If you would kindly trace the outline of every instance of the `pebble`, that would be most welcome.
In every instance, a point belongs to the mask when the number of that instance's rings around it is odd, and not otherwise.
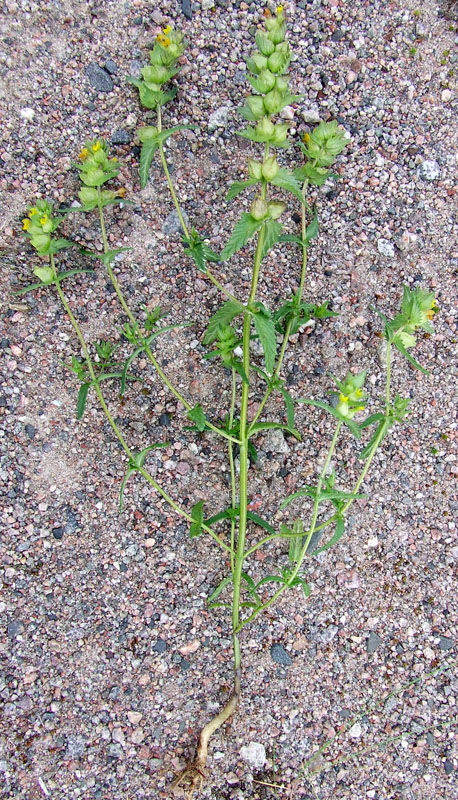
[[[158,639],[152,647],[152,651],[157,653],[160,654],[164,653],[167,649],[167,645],[166,641],[162,639]]]
[[[129,711],[127,714],[128,719],[131,724],[136,725],[140,722],[143,717],[143,714],[139,712],[135,711]]]
[[[132,135],[123,129],[118,129],[114,131],[114,132],[111,138],[111,143],[114,145],[118,145],[129,144],[132,139]]]
[[[334,639],[338,632],[338,627],[335,625],[329,625],[324,629],[318,632],[316,636],[317,641],[323,644],[328,644]]]
[[[379,253],[383,256],[387,258],[395,258],[395,248],[393,242],[389,240],[380,237],[377,241],[377,246]]]
[[[361,723],[357,722],[349,729],[348,734],[352,739],[357,739],[361,737],[362,733],[362,728]]]
[[[282,644],[278,643],[274,643],[271,647],[270,651],[272,660],[276,663],[285,666],[289,666],[292,664],[292,660],[290,656],[285,649]]]
[[[444,89],[441,94],[441,98],[443,102],[448,102],[450,101],[452,97],[452,93],[451,90],[447,89]]]
[[[453,764],[449,759],[445,759],[444,764],[444,770],[446,774],[446,775],[450,775],[454,772],[454,768]]]
[[[289,454],[289,447],[286,441],[282,430],[278,429],[270,429],[265,437],[263,449],[267,452],[286,454]]]
[[[76,735],[69,735],[67,742],[66,755],[70,758],[80,758],[84,754],[86,747],[86,742],[83,736]]]
[[[439,649],[443,651],[445,651],[453,648],[454,644],[454,639],[444,636],[440,636],[439,641]]]
[[[208,121],[208,130],[211,132],[215,131],[218,128],[225,128],[228,123],[230,114],[233,108],[232,104],[228,104],[221,107],[217,109],[209,116]]]
[[[25,107],[20,110],[20,117],[26,121],[32,121],[35,115],[35,112],[33,108],[27,107]]]
[[[302,117],[305,123],[310,124],[315,124],[320,122],[321,118],[319,108],[317,104],[312,104],[301,112]]]
[[[382,638],[378,634],[373,631],[371,631],[367,640],[366,648],[368,653],[370,654],[374,653],[383,642]]]
[[[433,181],[439,178],[440,174],[440,168],[438,162],[433,160],[425,160],[419,165],[418,169],[418,173],[419,177],[427,181]]]
[[[7,629],[8,638],[13,639],[20,635],[24,632],[25,628],[24,624],[19,620],[13,620],[8,624]]]
[[[108,72],[97,64],[92,62],[86,67],[85,74],[93,88],[99,93],[110,92],[113,88],[113,82]]]
[[[183,232],[178,214],[175,208],[166,218],[162,226],[162,231],[164,235],[169,236],[173,235],[177,233]],[[188,225],[189,219],[187,214],[182,210],[183,217],[186,225]]]
[[[263,744],[256,742],[250,742],[248,746],[243,746],[240,750],[241,758],[255,770],[261,770],[265,766],[266,760],[266,751]]]

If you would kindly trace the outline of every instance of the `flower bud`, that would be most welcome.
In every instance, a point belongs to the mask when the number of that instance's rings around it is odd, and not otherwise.
[[[142,143],[155,139],[158,135],[158,131],[157,127],[153,126],[145,126],[137,130],[137,134],[139,138]]]
[[[274,45],[276,45],[284,41],[285,37],[286,29],[285,23],[278,18],[274,19],[275,24],[270,26],[268,37]]]
[[[258,96],[249,96],[246,100],[248,106],[255,120],[259,120],[264,114],[264,106],[262,97]]]
[[[274,130],[271,141],[272,141],[272,144],[279,146],[283,145],[287,136],[288,130],[288,123],[280,123],[274,126]]]
[[[282,52],[276,51],[269,57],[268,62],[268,68],[272,73],[279,74],[283,72],[286,66],[286,60],[285,56]]]
[[[277,175],[279,168],[277,160],[275,156],[271,156],[266,158],[262,164],[262,177],[269,181],[273,179]]]
[[[264,96],[263,103],[264,107],[268,114],[275,114],[279,112],[283,106],[283,98],[281,93],[276,89],[274,89]]]
[[[263,55],[268,57],[273,53],[275,49],[275,45],[271,39],[266,36],[262,31],[258,31],[255,38],[256,44],[258,48]]]
[[[266,202],[262,198],[258,197],[253,202],[250,209],[250,214],[256,221],[260,221],[266,217],[268,213],[268,206]]]
[[[247,65],[250,70],[256,74],[260,74],[263,70],[267,68],[267,58],[259,53],[255,53],[252,58],[248,60]]]
[[[257,126],[257,130],[262,137],[266,140],[270,139],[274,135],[275,127],[273,123],[266,117],[264,117],[259,121]]]
[[[82,181],[86,186],[95,187],[102,185],[106,181],[107,177],[103,169],[95,167],[87,169],[87,172],[80,172],[80,176]]]
[[[261,162],[258,162],[252,159],[248,159],[248,170],[250,178],[257,180],[261,180],[262,176],[262,166]]]
[[[169,71],[165,66],[155,65],[145,67],[140,71],[147,86],[152,89],[157,89],[162,84],[169,80],[170,75]]]
[[[278,201],[272,201],[268,203],[268,215],[270,218],[275,220],[279,218],[286,208],[286,204],[282,202]]]

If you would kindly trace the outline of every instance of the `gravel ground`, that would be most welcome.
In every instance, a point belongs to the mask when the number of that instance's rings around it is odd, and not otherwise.
[[[242,126],[234,111],[247,90],[244,61],[264,4],[220,0],[189,4],[177,2],[35,2],[7,0],[3,4],[1,54],[5,122],[0,150],[4,199],[2,223],[0,414],[2,419],[1,660],[0,796],[7,798],[167,798],[171,778],[191,754],[200,726],[226,701],[231,681],[231,643],[227,615],[206,610],[206,598],[223,574],[224,565],[207,539],[189,540],[188,528],[136,477],[127,486],[124,513],[118,512],[118,493],[125,462],[93,397],[83,421],[75,422],[76,382],[63,363],[79,352],[70,326],[54,294],[42,291],[17,299],[12,290],[29,282],[34,257],[19,235],[24,207],[40,196],[71,203],[78,188],[73,163],[86,137],[105,135],[122,164],[122,180],[135,205],[107,213],[110,242],[134,248],[117,264],[117,274],[134,308],[161,303],[195,326],[164,336],[160,359],[181,391],[218,415],[226,407],[228,389],[202,356],[201,333],[221,298],[184,258],[173,218],[163,227],[172,207],[157,163],[147,188],[139,191],[137,126],[148,119],[125,75],[138,73],[161,23],[183,27],[189,44],[177,99],[166,111],[166,123],[191,122],[198,127],[174,139],[166,152],[189,220],[220,249],[249,196],[225,206],[226,184],[242,177],[245,160],[256,148],[234,134]],[[440,309],[433,336],[423,337],[416,355],[431,371],[427,378],[397,361],[394,390],[412,397],[412,415],[385,445],[365,486],[369,496],[352,508],[345,538],[310,565],[311,599],[292,591],[243,635],[243,696],[239,714],[212,739],[206,798],[456,799],[458,761],[456,649],[457,623],[456,281],[458,253],[453,217],[456,193],[456,14],[446,2],[316,0],[287,5],[290,40],[297,57],[291,68],[295,90],[305,95],[290,124],[300,135],[314,119],[338,119],[352,137],[337,166],[342,179],[316,192],[322,235],[311,250],[307,296],[317,303],[329,298],[339,317],[300,335],[285,360],[284,373],[292,395],[326,396],[330,372],[344,375],[348,366],[369,371],[373,406],[383,384],[378,318],[372,307],[394,313],[404,284],[436,290]],[[208,511],[220,510],[229,500],[225,453],[207,435],[196,440],[183,430],[184,414],[141,360],[136,383],[121,404],[114,386],[106,394],[132,447],[168,440],[171,446],[150,455],[147,465],[169,491],[187,505],[208,497]],[[317,409],[297,414],[303,442],[271,436],[259,440],[260,466],[250,470],[253,507],[272,520],[280,499],[314,475],[332,427]],[[100,268],[95,279],[79,275],[64,286],[88,340],[118,339],[123,318]],[[271,305],[297,284],[296,254],[283,246],[267,259],[259,297]],[[244,297],[249,287],[249,249],[218,269],[220,280]],[[359,468],[352,440],[345,435],[334,464],[348,487]],[[95,219],[73,217],[67,233],[97,248],[100,236]],[[254,563],[253,576],[259,577],[285,556],[279,546]],[[315,750],[333,736],[334,740],[309,771],[302,769]],[[290,203],[289,231],[294,232],[294,202]],[[69,266],[82,263],[70,253]]]

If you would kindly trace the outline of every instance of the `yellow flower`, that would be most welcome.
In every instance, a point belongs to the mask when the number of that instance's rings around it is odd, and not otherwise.
[[[126,188],[124,187],[122,187],[118,189],[116,193],[119,197],[123,198],[124,197],[126,193]]]
[[[430,309],[426,312],[426,315],[429,320],[432,320],[434,316],[437,312],[439,307],[438,306],[437,301],[434,299],[432,302]]]
[[[361,389],[357,389],[355,392],[355,394],[357,398],[361,398],[363,395],[363,393]]]
[[[81,151],[79,155],[79,158],[83,160],[89,155],[89,152],[87,148],[85,146]]]
[[[46,214],[42,216],[39,221],[41,225],[45,225],[48,220],[48,216]]]
[[[34,207],[30,209],[29,213],[29,217],[31,217],[39,213],[36,207]]]
[[[92,149],[92,150],[94,153],[99,151],[101,148],[101,143],[98,141],[97,141],[93,144]]]
[[[164,48],[168,48],[169,47],[171,42],[169,38],[167,37],[163,37],[161,44]]]
[[[30,219],[26,218],[22,220],[23,224],[23,230],[27,231],[30,227],[31,223]]]
[[[310,134],[306,133],[304,133],[303,138],[302,136],[304,143],[306,143],[307,144],[310,140],[311,139]]]
[[[341,393],[339,395],[339,401],[344,403],[348,402],[348,396],[345,395]]]
[[[278,15],[282,13],[284,9],[283,5],[279,5],[276,10]]]
[[[172,27],[169,25],[168,25],[163,29],[163,33],[166,35],[170,34],[172,31]]]

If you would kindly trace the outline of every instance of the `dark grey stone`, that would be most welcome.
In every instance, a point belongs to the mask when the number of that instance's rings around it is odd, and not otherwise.
[[[368,638],[366,646],[367,652],[371,654],[374,653],[383,642],[383,641],[379,635],[372,631],[371,631]]]
[[[170,236],[174,234],[179,232],[183,233],[180,221],[176,210],[174,209],[167,217],[164,222],[162,226],[162,231],[166,236]],[[188,223],[188,217],[186,213],[182,211],[183,217],[187,226]]]
[[[111,743],[108,747],[108,754],[109,758],[113,759],[117,759],[122,758],[123,754],[122,746],[118,743]]]
[[[192,15],[191,4],[190,0],[182,0],[182,11],[184,16],[188,19],[192,19]]]
[[[84,753],[86,747],[86,743],[84,737],[77,735],[71,735],[68,737],[67,744],[66,755],[71,758],[80,758]]]
[[[66,533],[73,533],[81,527],[73,510],[67,505],[66,512],[66,524],[64,529]]]
[[[111,143],[115,145],[119,145],[128,144],[131,142],[132,138],[131,134],[129,134],[126,130],[122,129],[117,129],[113,134],[111,138]]]
[[[113,82],[108,72],[92,61],[86,68],[85,73],[92,87],[98,92],[110,92],[113,88]]]
[[[167,642],[161,639],[158,639],[152,647],[152,651],[161,654],[165,652],[167,648]]]
[[[60,540],[63,538],[64,530],[62,527],[55,527],[52,532],[53,536],[55,539]]]
[[[116,74],[118,68],[116,63],[111,59],[107,59],[107,60],[104,65],[104,69],[111,75],[112,74]]]
[[[439,649],[444,650],[448,650],[454,647],[454,640],[451,638],[443,636],[440,636],[439,643]]]
[[[8,637],[13,639],[22,634],[25,628],[23,623],[19,620],[13,620],[8,624],[7,629]]]
[[[283,666],[289,666],[292,664],[292,660],[290,656],[285,649],[280,643],[276,643],[271,646],[271,656],[273,661]]]
[[[37,431],[35,427],[34,426],[30,424],[26,424],[25,427],[25,431],[27,435],[30,439],[34,439]]]
[[[446,774],[449,775],[453,773],[454,769],[453,763],[448,759],[447,758],[444,762],[444,769]]]

